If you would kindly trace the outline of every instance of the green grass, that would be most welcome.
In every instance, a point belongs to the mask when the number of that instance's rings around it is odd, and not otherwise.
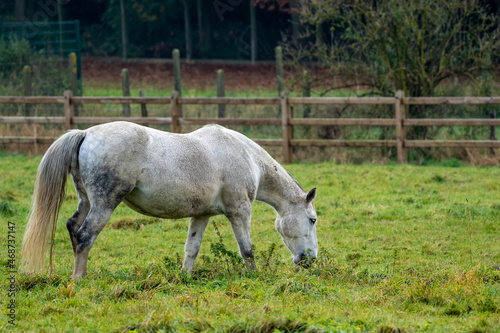
[[[84,86],[83,92],[84,96],[108,96],[121,97],[123,93],[120,83],[99,83],[91,81]],[[256,87],[250,87],[246,89],[231,89],[231,87],[226,87],[226,97],[279,97],[277,89],[271,89]],[[131,96],[139,97],[140,90],[144,90],[147,97],[169,97],[174,88],[173,85],[167,88],[159,89],[157,84],[147,84],[137,83],[131,86],[130,91]],[[183,87],[182,94],[185,97],[217,97],[217,92],[215,83],[213,87],[188,89]],[[363,95],[366,91],[358,91],[336,90],[326,93],[323,97],[355,97],[358,95]],[[293,97],[302,97],[302,91],[293,91],[288,93]],[[312,92],[312,97],[317,97],[322,96],[316,92]]]
[[[455,163],[423,167],[394,165],[382,166],[364,165],[352,166],[323,164],[295,164],[285,166],[306,189],[317,186],[318,237],[320,256],[308,271],[295,267],[274,226],[275,214],[269,206],[257,202],[253,208],[252,231],[258,267],[258,272],[247,272],[234,256],[237,249],[230,227],[224,217],[214,217],[220,237],[212,224],[207,229],[194,271],[190,276],[178,269],[188,225],[186,220],[163,220],[141,216],[120,205],[99,237],[90,254],[88,276],[76,281],[68,280],[73,268],[73,255],[64,222],[76,209],[76,195],[71,187],[61,212],[55,237],[54,274],[33,276],[17,273],[17,332],[125,332],[132,330],[143,332],[213,331],[218,332],[366,332],[498,332],[500,325],[500,214],[500,168],[464,167]],[[17,263],[39,158],[20,155],[0,155],[0,211],[2,243],[6,244],[7,221],[16,223]],[[8,327],[6,313],[1,311],[0,331]],[[8,302],[5,283],[1,293],[2,306]],[[2,274],[7,263],[5,244],[2,251]]]

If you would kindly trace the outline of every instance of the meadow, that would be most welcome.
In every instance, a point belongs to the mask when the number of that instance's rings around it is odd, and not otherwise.
[[[4,304],[8,303],[6,278],[2,277],[0,331],[10,329],[21,332],[393,332],[500,332],[500,167],[470,167],[453,160],[430,166],[376,165],[338,165],[333,163],[293,164],[284,166],[304,188],[318,187],[317,198],[319,257],[309,270],[295,266],[274,227],[275,214],[270,206],[258,202],[253,205],[252,234],[258,268],[255,272],[244,270],[228,220],[221,216],[213,218],[207,230],[192,275],[179,270],[188,224],[187,220],[164,220],[141,216],[121,204],[96,242],[89,256],[89,275],[76,281],[68,279],[73,269],[73,255],[65,224],[76,208],[77,197],[70,181],[54,239],[54,274],[28,275],[17,272],[16,327],[9,327]],[[2,274],[8,271],[7,248],[8,221],[16,226],[16,264],[20,262],[20,247],[29,209],[36,171],[40,158],[21,155],[0,155],[0,212],[2,247]]]
[[[257,202],[253,206],[252,233],[258,270],[252,273],[243,268],[229,223],[225,217],[214,217],[206,232],[193,274],[187,274],[180,269],[188,226],[188,220],[163,220],[142,216],[120,204],[90,253],[88,277],[75,281],[69,279],[73,266],[73,255],[65,224],[76,208],[77,197],[70,181],[55,235],[53,274],[27,275],[16,271],[16,327],[9,326],[6,310],[1,312],[0,331],[39,332],[435,332],[500,332],[500,169],[496,167],[469,167],[451,157],[457,157],[471,164],[498,164],[498,155],[492,157],[489,151],[479,153],[465,149],[415,149],[410,152],[410,162],[427,166],[395,165],[395,150],[391,148],[341,148],[300,150],[297,146],[294,159],[306,162],[333,161],[312,164],[300,163],[285,166],[305,189],[317,186],[318,238],[320,250],[318,260],[307,270],[293,265],[291,257],[274,228],[275,214],[270,206]],[[8,291],[8,227],[15,229],[16,265],[20,263],[21,242],[27,220],[39,156],[0,154],[0,233],[2,241],[0,302],[3,307],[11,300]],[[314,139],[331,135],[337,139],[390,139],[395,137],[394,129],[350,127],[327,129],[295,126],[294,137]],[[310,117],[393,117],[393,107],[369,108],[361,106],[346,107],[312,107]],[[154,75],[149,71],[150,78],[132,80],[132,95],[137,97],[141,88],[148,96],[169,96],[172,89],[169,75]],[[426,132],[430,139],[484,139],[490,128],[454,127],[435,127]],[[61,126],[21,125],[4,125],[0,130],[1,135],[58,136],[64,131]],[[478,117],[484,112],[477,106],[439,106],[425,109],[429,117]],[[121,96],[118,70],[113,80],[85,83],[85,96]],[[227,106],[226,117],[279,117],[279,108]],[[183,96],[214,97],[215,80],[200,80],[197,73],[186,85]],[[269,84],[264,88],[227,89],[227,96],[275,97],[274,82],[259,77],[258,82]],[[281,132],[273,126],[232,126],[252,138],[280,138]],[[81,116],[122,115],[121,106],[86,105],[77,109]],[[217,106],[185,106],[186,117],[217,117]],[[36,105],[38,116],[62,115],[61,107]],[[169,106],[148,105],[149,117],[169,116]],[[22,105],[3,105],[2,115],[20,115],[24,110]],[[47,147],[13,146],[11,150],[38,154]],[[238,82],[246,87],[249,83],[227,73],[228,88]],[[269,152],[279,158],[281,147],[269,147]],[[140,106],[133,105],[131,115],[140,116]],[[368,163],[387,165],[338,165],[342,163]],[[194,130],[197,126],[185,125],[182,132]],[[298,107],[294,112],[300,118],[304,111]]]

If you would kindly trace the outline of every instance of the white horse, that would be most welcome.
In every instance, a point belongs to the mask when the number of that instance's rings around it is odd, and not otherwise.
[[[203,234],[211,216],[222,214],[229,219],[242,256],[248,269],[256,269],[250,234],[251,206],[255,199],[270,204],[277,212],[275,226],[293,257],[293,262],[297,264],[306,256],[316,257],[318,250],[316,232],[317,217],[313,202],[316,195],[316,189],[305,192],[292,176],[261,147],[240,133],[215,125],[206,126],[189,134],[173,134],[126,122],[115,122],[92,127],[86,130],[72,130],[63,135],[50,146],[39,166],[34,190],[32,211],[23,240],[22,267],[27,272],[43,270],[48,238],[51,242],[50,258],[52,262],[52,247],[58,213],[64,198],[67,173],[71,174],[78,196],[79,202],[77,210],[66,223],[73,248],[75,261],[72,278],[78,278],[86,275],[88,254],[98,235],[108,221],[115,208],[122,202],[139,213],[155,217],[177,219],[191,216],[185,247],[184,270],[191,271],[200,247]],[[51,236],[46,235],[50,228]]]

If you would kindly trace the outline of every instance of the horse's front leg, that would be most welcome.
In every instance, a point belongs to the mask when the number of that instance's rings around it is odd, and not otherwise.
[[[240,253],[244,260],[246,265],[247,269],[252,270],[256,270],[256,266],[252,247],[252,243],[250,234],[251,216],[251,205],[248,205],[248,207],[241,207],[244,205],[237,207],[239,208],[237,212],[226,214],[231,223],[232,229],[239,246]]]
[[[185,255],[184,261],[182,269],[188,271],[192,271],[194,264],[194,262],[198,254],[204,232],[207,226],[209,221],[209,217],[192,217],[190,220],[188,233],[184,249]]]

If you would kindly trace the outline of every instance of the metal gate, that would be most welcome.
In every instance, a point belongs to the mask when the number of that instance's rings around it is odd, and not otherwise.
[[[18,40],[24,39],[29,42],[31,50],[40,53],[48,55],[57,55],[61,61],[68,59],[68,55],[73,52],[76,53],[77,77],[81,88],[82,69],[81,64],[81,42],[79,20],[73,21],[51,22],[41,22],[5,23],[0,22],[0,37],[5,43],[14,38]],[[10,65],[4,63],[0,65]]]

